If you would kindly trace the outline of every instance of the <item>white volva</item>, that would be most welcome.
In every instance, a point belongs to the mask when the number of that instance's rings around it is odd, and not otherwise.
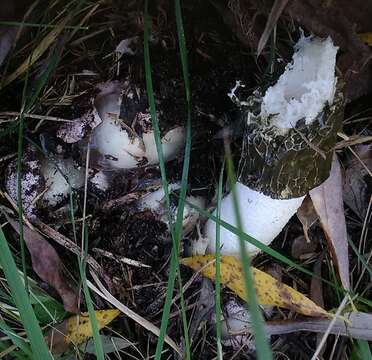
[[[337,50],[330,38],[324,40],[316,38],[301,38],[297,44],[292,64],[288,65],[285,71],[274,86],[270,87],[263,98],[260,117],[267,118],[272,126],[276,127],[282,132],[294,127],[299,120],[305,118],[306,124],[310,124],[322,110],[327,103],[332,104],[335,91],[336,80],[335,73],[335,62]],[[304,197],[290,199],[286,200],[274,199],[250,188],[238,182],[236,186],[236,192],[239,204],[240,215],[242,222],[243,231],[268,246],[280,232],[301,205]],[[221,226],[221,254],[239,256],[240,252],[239,238],[228,230]],[[236,226],[236,218],[231,193],[222,200],[221,207],[221,219],[230,224]],[[206,225],[205,234],[209,242],[207,252],[215,253],[216,223],[209,219]],[[247,252],[251,255],[255,255],[259,249],[246,242]]]

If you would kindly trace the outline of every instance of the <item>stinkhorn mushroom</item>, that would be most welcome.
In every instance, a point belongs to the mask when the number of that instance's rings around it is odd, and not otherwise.
[[[327,179],[331,164],[333,147],[335,143],[337,134],[342,125],[343,113],[343,99],[335,73],[335,67],[337,48],[330,37],[323,39],[315,37],[302,37],[296,45],[293,59],[275,84],[265,90],[257,90],[247,101],[239,102],[233,91],[230,95],[239,103],[244,127],[242,150],[238,171],[238,181],[235,186],[242,222],[243,231],[264,244],[269,245],[296,212],[309,190],[317,186]],[[240,250],[239,240],[237,236],[221,226],[221,254],[239,256]],[[232,195],[228,194],[221,202],[221,219],[230,224],[237,226]],[[216,223],[209,218],[204,232],[209,241],[207,252],[215,253]],[[260,249],[247,243],[246,249],[250,255],[255,255]]]

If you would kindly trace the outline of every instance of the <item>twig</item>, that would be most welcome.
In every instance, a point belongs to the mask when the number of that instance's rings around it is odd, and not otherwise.
[[[72,241],[49,226],[38,219],[35,223],[42,232],[62,246],[77,255],[81,255],[81,249]],[[85,261],[103,278],[109,287],[111,287],[111,281],[102,268],[92,256],[86,255]]]

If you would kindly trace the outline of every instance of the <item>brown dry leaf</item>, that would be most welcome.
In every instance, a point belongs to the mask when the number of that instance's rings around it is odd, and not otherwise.
[[[354,155],[352,160],[347,163],[345,174],[343,198],[345,202],[354,213],[363,221],[365,218],[367,211],[370,194],[369,185],[371,178],[368,173],[367,169],[372,169],[372,145],[361,145],[354,147],[354,154],[360,158],[358,160]]]
[[[32,266],[35,272],[43,281],[47,282],[50,286],[54,287],[60,296],[62,298],[65,310],[70,312],[77,313],[78,311],[78,298],[76,293],[71,288],[67,282],[63,274],[63,265],[56,251],[41,234],[24,226],[24,239],[31,256],[32,262]],[[19,233],[19,223],[11,219],[7,219],[14,229]]]
[[[316,212],[310,197],[306,196],[300,207],[297,211],[297,214],[296,214],[298,218],[302,224],[305,238],[306,238],[307,242],[310,242],[310,239],[308,235],[308,231],[313,224],[319,219],[318,215]]]
[[[71,344],[77,346],[83,343],[93,336],[91,320],[88,315],[76,315],[67,319],[62,323],[51,329],[46,337],[49,346],[54,354],[59,354],[65,352]],[[116,309],[108,309],[106,310],[99,310],[95,312],[98,328],[100,330],[114,320],[120,313],[120,311]]]
[[[291,254],[293,258],[302,260],[310,257],[313,256],[314,252],[315,252],[318,245],[318,242],[314,240],[312,241],[307,241],[304,235],[300,235],[293,240],[291,247]]]
[[[336,154],[334,154],[329,178],[324,183],[310,191],[309,193],[314,205],[314,207],[319,216],[322,227],[324,231],[333,260],[337,266],[342,284],[345,289],[350,289],[350,280],[348,252],[348,244],[346,226],[343,203],[343,193],[341,167]]]
[[[321,278],[321,271],[324,255],[323,253],[317,260],[314,265],[313,269],[313,273],[317,276],[313,276],[311,280],[310,296],[313,301],[318,305],[322,307],[324,307],[323,289]]]
[[[330,316],[327,312],[304,295],[292,288],[278,281],[266,273],[258,269],[251,267],[256,288],[258,304],[263,305],[272,305],[286,308],[305,315],[319,317]],[[231,256],[221,256],[221,283],[225,285],[235,292],[243,300],[247,301],[241,261]],[[190,267],[195,271],[199,271],[205,276],[213,280],[215,279],[215,255],[206,255],[204,256],[196,256],[182,259],[180,263]]]

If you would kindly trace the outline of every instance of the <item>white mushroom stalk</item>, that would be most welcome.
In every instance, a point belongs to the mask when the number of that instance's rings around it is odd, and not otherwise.
[[[253,190],[239,182],[236,182],[235,189],[239,202],[238,202],[243,231],[268,246],[281,231],[300,206],[304,197],[289,199],[274,199],[258,191]],[[240,247],[239,238],[234,234],[221,226],[221,254],[226,255],[238,256],[240,252]],[[230,193],[222,200],[221,209],[221,220],[230,224],[236,226],[236,218],[232,194]],[[208,220],[205,230],[205,234],[209,241],[208,251],[212,253],[216,252],[215,244],[216,224],[213,220]],[[246,248],[250,255],[254,255],[259,252],[258,248],[249,243],[246,243]]]
[[[284,72],[276,83],[264,92],[256,91],[248,101],[239,102],[245,126],[242,151],[238,172],[238,181],[235,185],[243,231],[264,244],[269,245],[299,208],[307,192],[324,181],[329,175],[333,146],[336,140],[336,134],[341,127],[343,111],[342,96],[336,89],[335,65],[337,49],[330,38],[325,39],[315,38],[301,38],[296,45],[292,63],[288,64]],[[221,254],[239,256],[240,246],[238,236],[221,226]],[[230,224],[236,226],[236,218],[232,196],[228,194],[221,202],[221,219]],[[212,220],[208,220],[204,233],[209,240],[207,252],[216,252],[215,245],[216,223]],[[245,243],[249,255],[255,255],[260,250],[251,244]]]

